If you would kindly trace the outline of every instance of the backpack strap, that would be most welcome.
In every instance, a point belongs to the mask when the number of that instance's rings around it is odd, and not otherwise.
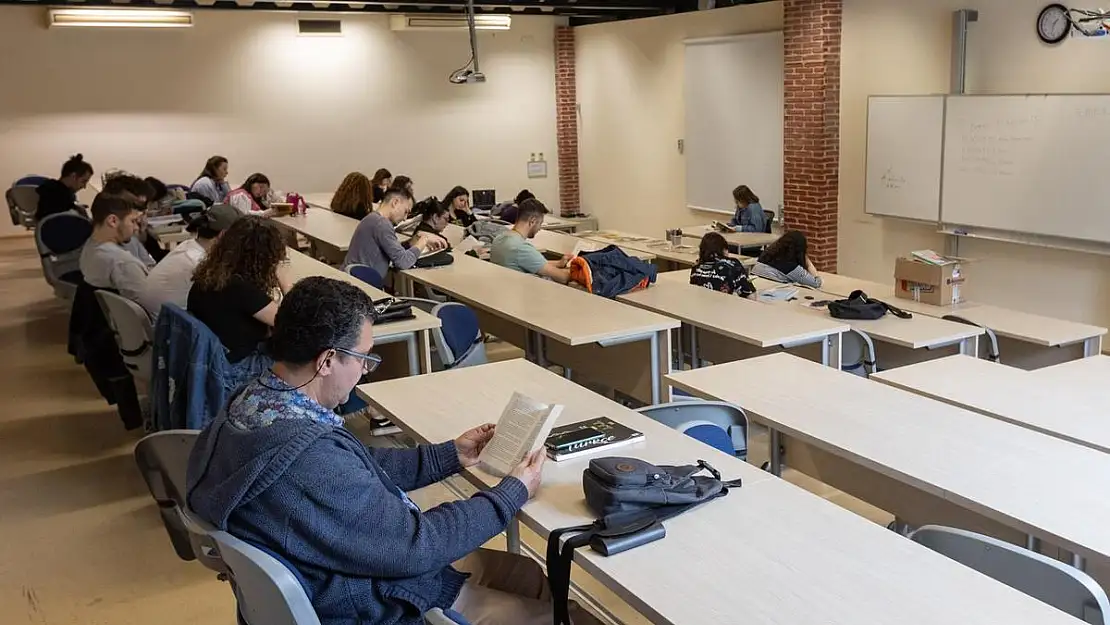
[[[574,550],[578,547],[587,544],[600,529],[603,521],[590,524],[557,529],[551,532],[548,540],[546,558],[548,582],[552,596],[554,620],[554,625],[571,625],[568,606],[571,568]],[[572,532],[582,532],[567,539],[564,545],[560,545],[561,536]]]
[[[869,297],[866,293],[861,290],[853,290],[847,299],[851,300],[860,299],[866,302],[871,302],[880,304],[890,313],[896,317],[903,319],[910,319],[913,315],[899,308],[877,299]]]

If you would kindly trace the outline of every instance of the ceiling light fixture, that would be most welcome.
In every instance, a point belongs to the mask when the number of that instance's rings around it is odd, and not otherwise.
[[[186,11],[116,8],[50,8],[48,14],[48,27],[98,27],[121,28],[187,28],[193,25],[193,14]]]

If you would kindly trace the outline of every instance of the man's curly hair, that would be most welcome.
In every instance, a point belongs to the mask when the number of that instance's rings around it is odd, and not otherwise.
[[[374,319],[373,305],[369,295],[349,283],[313,275],[298,281],[284,298],[275,319],[274,328],[268,342],[268,351],[275,360],[295,365],[310,363],[326,350],[336,348],[352,350],[356,348],[363,323]]]

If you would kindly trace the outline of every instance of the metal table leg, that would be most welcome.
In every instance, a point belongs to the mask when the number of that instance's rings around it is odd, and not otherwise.
[[[1084,341],[1084,357],[1091,357],[1099,355],[1101,353],[1102,343],[1102,336],[1095,336],[1097,337],[1092,337]]]
[[[770,472],[776,476],[781,476],[782,470],[782,462],[781,433],[771,428],[770,433]]]
[[[967,355],[974,357],[978,357],[979,351],[979,337],[977,334],[976,336],[963,339],[960,343],[960,354]]]

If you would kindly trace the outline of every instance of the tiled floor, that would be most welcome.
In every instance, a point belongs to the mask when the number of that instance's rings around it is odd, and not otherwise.
[[[0,535],[0,624],[179,625],[233,623],[234,603],[230,590],[199,565],[179,561],[172,551],[158,515],[132,460],[131,451],[140,434],[124,432],[113,409],[104,404],[84,371],[66,353],[68,307],[54,298],[43,278],[31,238],[0,239]],[[787,478],[881,523],[890,519],[885,514],[815,481],[788,472]],[[416,494],[413,498],[426,507],[454,496],[441,485]],[[610,595],[599,591],[607,605],[626,622],[644,622]],[[756,434],[752,443],[752,461],[759,462],[766,456],[765,436]],[[488,352],[496,359],[519,356],[518,349],[495,343]],[[525,535],[526,542],[541,549],[537,537]],[[579,579],[594,592],[597,585]]]

